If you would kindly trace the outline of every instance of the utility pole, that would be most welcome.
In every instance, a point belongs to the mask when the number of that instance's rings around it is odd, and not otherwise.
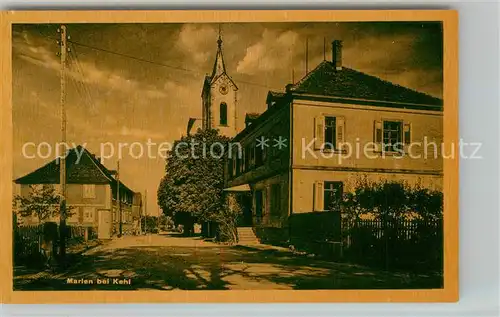
[[[146,234],[147,232],[147,221],[148,217],[147,210],[147,188],[145,191],[144,208],[145,209],[144,214],[145,224],[144,228]]]
[[[305,55],[305,75],[309,74],[308,73],[308,37],[306,37]]]
[[[119,217],[119,237],[123,236],[122,235],[122,211],[121,207],[120,190],[120,162],[118,159],[117,164],[117,198],[116,198]]]
[[[323,43],[323,55],[324,59],[322,60],[326,61],[326,39],[324,36]]]
[[[65,107],[66,81],[66,54],[68,49],[67,46],[67,30],[65,25],[61,25],[58,31],[60,34],[60,41],[57,42],[60,46],[60,99],[61,121],[61,140],[64,153],[60,151],[62,154],[59,159],[60,169],[60,189],[61,193],[60,206],[60,222],[59,226],[60,246],[60,259],[64,262],[66,251],[66,241],[65,237],[66,231],[66,157],[66,111]]]
[[[142,200],[142,198],[140,203],[139,210],[139,235],[142,235],[142,209],[144,204]]]
[[[157,215],[158,213],[157,224],[157,232],[160,233],[160,221],[161,211],[159,205],[158,206],[158,211]]]

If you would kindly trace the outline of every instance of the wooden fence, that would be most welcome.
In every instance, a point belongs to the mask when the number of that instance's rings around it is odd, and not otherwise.
[[[42,231],[42,226],[25,226],[21,227],[14,227],[13,246],[14,258],[17,259],[26,258],[39,253],[40,249],[41,241],[40,242]]]
[[[296,249],[322,256],[334,261],[345,261],[362,264],[385,269],[401,269],[411,271],[437,272],[442,270],[443,260],[443,235],[442,220],[423,221],[419,220],[392,220],[388,221],[359,219],[355,221],[349,221],[342,219],[340,213],[327,212],[323,213],[308,213],[292,215],[289,220],[289,232],[290,242]]]
[[[342,225],[342,240],[344,256],[357,262],[390,268],[401,268],[415,270],[429,270],[438,271],[442,269],[443,249],[443,235],[442,220],[423,221],[419,220],[398,220],[384,221],[378,220],[359,220],[351,222],[344,221]]]
[[[43,236],[43,225],[32,225],[28,226],[14,226],[13,235],[13,244],[14,260],[15,262],[30,261],[35,261],[40,257],[41,247]],[[79,226],[67,226],[67,233],[66,237],[68,246],[69,245],[80,243],[86,240],[92,240],[97,238],[97,234],[95,228]],[[58,239],[56,239],[55,244],[58,245]]]

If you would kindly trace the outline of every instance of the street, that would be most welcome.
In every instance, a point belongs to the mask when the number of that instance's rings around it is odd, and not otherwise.
[[[334,263],[302,255],[294,254],[287,249],[263,245],[249,247],[243,246],[227,246],[205,241],[198,237],[184,237],[174,234],[156,235],[126,236],[109,241],[76,257],[71,267],[63,272],[53,273],[49,271],[35,272],[21,268],[15,268],[14,290],[83,290],[87,289],[104,290],[143,290],[150,289],[163,290],[232,289],[249,290],[272,289],[373,289],[396,288],[426,288],[439,287],[439,281],[433,276],[386,272],[348,263]]]

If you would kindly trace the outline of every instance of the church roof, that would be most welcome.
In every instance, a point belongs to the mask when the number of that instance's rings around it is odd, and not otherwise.
[[[296,93],[327,96],[378,101],[392,102],[435,106],[442,106],[442,100],[438,98],[416,91],[352,69],[344,67],[338,70],[332,62],[328,61],[324,61],[298,82],[291,86],[290,90]]]
[[[223,43],[221,35],[219,30],[219,36],[217,42],[218,46],[216,56],[214,63],[213,69],[211,74],[205,76],[204,85],[204,91],[205,87],[209,86],[216,81],[220,77],[225,75],[231,82],[235,89],[238,89],[237,85],[234,82],[231,77],[227,74],[226,67],[224,59],[222,45]]]
[[[210,76],[212,79],[224,73],[226,73],[226,69],[222,50],[222,39],[220,33],[217,41],[218,47],[214,64],[213,70],[211,76]]]

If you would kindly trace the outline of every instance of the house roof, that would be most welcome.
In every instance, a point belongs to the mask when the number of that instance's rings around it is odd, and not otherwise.
[[[261,114],[259,113],[246,113],[245,118],[245,123],[246,125],[251,124],[256,120],[258,119]]]
[[[269,91],[267,95],[266,102],[268,104],[268,108],[269,107],[285,98],[286,94],[287,93],[274,91]]]
[[[65,161],[66,169],[66,180],[68,184],[109,184],[115,189],[117,182],[113,175],[113,171],[108,170],[95,156],[86,149],[79,145],[75,148],[69,150]],[[56,159],[26,175],[13,181],[17,184],[60,184],[60,165],[57,159]],[[124,190],[132,193],[134,192],[120,181],[120,190]],[[81,157],[77,156],[81,153]]]
[[[335,65],[329,61],[323,61],[317,67],[298,82],[291,86],[290,90],[297,93],[336,97],[390,102],[436,106],[442,106],[442,100],[438,98],[422,93],[358,71],[344,67],[340,70],[336,70]]]
[[[395,103],[394,107],[404,107],[411,105],[416,109],[430,110],[442,109],[443,100],[384,80],[352,69],[344,67],[338,71],[332,62],[326,61],[322,61],[317,67],[296,83],[287,85],[286,92],[269,91],[266,100],[267,104],[271,101],[276,102],[276,106],[270,107],[256,118],[252,120],[252,124],[247,126],[232,139],[236,141],[241,139],[259,126],[260,122],[264,121],[275,113],[280,108],[288,105],[289,100],[306,94],[303,98],[310,98],[306,95],[332,97],[336,97],[340,99],[348,99],[350,103],[356,103],[357,99],[359,104],[374,105],[388,103]]]
[[[261,114],[259,113],[246,113],[245,118],[245,120],[254,120],[258,118]]]
[[[269,91],[267,96],[267,100],[278,98],[284,97],[285,95],[285,93],[284,92],[270,91]]]

